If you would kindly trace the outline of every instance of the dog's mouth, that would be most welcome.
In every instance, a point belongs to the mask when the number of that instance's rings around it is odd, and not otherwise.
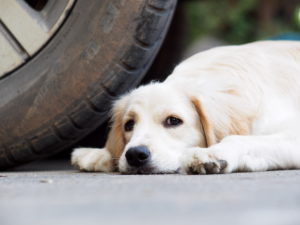
[[[147,175],[156,174],[174,174],[179,173],[179,168],[175,170],[167,170],[163,171],[156,168],[152,166],[143,166],[141,167],[136,168],[134,167],[128,167],[125,172],[124,170],[120,173],[128,175],[141,174]]]
[[[132,168],[126,169],[128,170],[124,173],[123,171],[123,174],[155,174],[155,172],[152,168],[142,167],[140,168]]]

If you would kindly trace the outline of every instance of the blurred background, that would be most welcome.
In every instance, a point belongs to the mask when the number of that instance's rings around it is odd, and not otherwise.
[[[240,44],[260,40],[274,38],[279,35],[286,39],[298,38],[297,32],[299,31],[300,19],[300,1],[296,0],[280,1],[282,0],[225,0],[221,1],[213,0],[194,0],[181,3],[182,5],[185,16],[187,28],[186,43],[189,46],[194,44],[201,39],[211,39],[218,42],[226,44]]]
[[[278,0],[225,0],[221,1],[217,0],[180,0],[178,5],[173,22],[166,40],[156,60],[144,81],[147,82],[152,79],[157,79],[161,80],[171,73],[175,65],[184,59],[200,51],[206,50],[210,48],[222,45],[242,44],[259,40],[265,40],[269,39],[276,40],[280,39],[289,40],[300,40],[300,1],[298,0],[290,0],[286,1]]]

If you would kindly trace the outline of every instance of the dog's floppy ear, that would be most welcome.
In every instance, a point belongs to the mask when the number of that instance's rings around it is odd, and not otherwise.
[[[125,143],[124,139],[122,123],[122,120],[127,102],[127,97],[125,96],[123,97],[122,97],[113,104],[112,114],[111,123],[112,123],[108,138],[106,142],[105,147],[111,154],[114,159],[118,159],[122,153],[124,148]]]
[[[231,135],[248,135],[251,130],[251,126],[253,118],[255,118],[251,110],[251,107],[247,108],[247,106],[241,108],[241,103],[232,100],[225,103],[221,97],[217,102],[215,99],[209,99],[205,102],[201,102],[200,98],[192,97],[191,100],[196,109],[200,119],[206,139],[207,147],[215,144],[220,142],[224,137]]]
[[[203,129],[206,145],[206,147],[208,147],[212,145],[217,143],[217,138],[214,131],[213,124],[211,124],[209,119],[200,102],[196,97],[191,97],[191,101],[193,104],[197,112]]]

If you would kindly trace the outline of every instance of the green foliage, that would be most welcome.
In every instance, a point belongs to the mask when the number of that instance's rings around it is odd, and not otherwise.
[[[294,15],[290,15],[290,20],[283,18],[275,18],[267,28],[261,25],[261,22],[258,17],[258,12],[260,0],[195,0],[186,2],[185,7],[185,11],[187,16],[188,34],[188,38],[187,42],[190,43],[206,35],[212,35],[232,44],[236,44],[254,41],[260,39],[268,38],[279,33],[299,30],[300,22],[300,11],[298,7],[298,14]],[[273,4],[271,0],[269,4]]]

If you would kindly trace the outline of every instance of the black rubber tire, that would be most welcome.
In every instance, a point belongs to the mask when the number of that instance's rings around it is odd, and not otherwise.
[[[34,57],[22,67],[0,80],[0,168],[4,169],[55,153],[73,144],[91,132],[107,119],[112,100],[116,97],[139,83],[148,69],[156,55],[163,41],[170,23],[177,0],[100,0],[77,0],[66,21],[49,43]]]

